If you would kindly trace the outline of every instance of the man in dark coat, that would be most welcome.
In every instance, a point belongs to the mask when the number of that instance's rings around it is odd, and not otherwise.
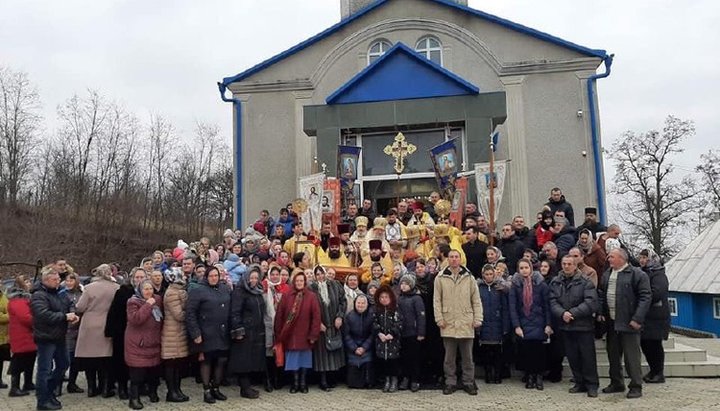
[[[58,293],[60,282],[60,276],[56,270],[43,272],[41,281],[33,290],[30,304],[33,318],[33,337],[37,347],[37,367],[36,386],[37,410],[58,410],[63,407],[55,395],[55,390],[62,382],[63,375],[69,364],[66,342],[66,336],[68,323],[76,324],[80,318],[70,311],[70,300]]]
[[[553,216],[557,210],[564,211],[565,217],[569,221],[569,225],[575,227],[574,217],[574,213],[572,205],[566,200],[560,188],[554,187],[550,193],[550,197],[545,205],[549,207]]]
[[[509,273],[513,274],[517,272],[517,264],[519,260],[523,258],[525,247],[524,243],[518,239],[511,224],[503,224],[501,236],[502,237],[497,246],[501,250],[502,254],[505,258],[505,262],[508,267]]]
[[[607,324],[607,352],[609,363],[610,385],[602,390],[605,393],[624,392],[625,387],[620,357],[624,357],[626,368],[631,380],[627,398],[638,398],[642,396],[642,379],[640,343],[640,333],[647,313],[651,303],[652,294],[648,277],[642,270],[628,264],[629,257],[624,249],[613,249],[608,255],[608,260],[610,267],[603,275],[599,298],[601,307],[599,319]]]
[[[479,231],[478,226],[476,226],[466,228],[465,233],[466,242],[462,246],[466,259],[466,265],[471,274],[476,278],[480,278],[481,274],[481,270],[487,259],[486,252],[488,246],[487,242],[483,242],[478,239]]]
[[[569,393],[576,393],[587,392],[588,397],[597,397],[599,384],[594,337],[594,317],[598,307],[597,293],[594,286],[582,273],[577,267],[574,257],[567,255],[561,259],[562,269],[561,273],[550,282],[550,306],[554,317],[559,318],[558,324],[561,331],[567,358],[573,374],[575,385],[570,389]]]
[[[600,224],[597,220],[597,209],[594,207],[586,207],[584,211],[585,211],[585,218],[583,224],[577,228],[577,232],[580,232],[586,229],[592,233],[592,237],[594,240],[597,236],[597,233],[607,231],[607,226]]]
[[[553,237],[553,241],[556,245],[558,249],[558,257],[561,258],[568,254],[569,250],[575,246],[576,242],[576,231],[574,227],[570,226],[567,218],[556,219],[553,228],[552,226]]]

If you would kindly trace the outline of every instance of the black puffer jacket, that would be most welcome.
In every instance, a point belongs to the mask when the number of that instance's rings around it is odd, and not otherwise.
[[[402,337],[413,337],[420,336],[425,337],[426,333],[426,314],[423,299],[416,289],[414,289],[407,293],[401,293],[398,299],[398,310],[402,319]]]
[[[594,331],[595,314],[598,310],[598,299],[596,290],[591,281],[586,279],[578,269],[573,277],[566,277],[562,272],[550,281],[550,305],[552,313],[560,329],[565,331],[590,332]],[[570,312],[574,319],[567,323],[561,318],[566,311]]]
[[[229,288],[224,283],[220,282],[214,286],[209,285],[207,279],[203,279],[196,288],[190,290],[186,308],[186,326],[192,346],[195,352],[207,352],[223,350],[229,350],[229,320],[231,296]],[[202,335],[202,342],[199,346],[191,341]]]
[[[67,323],[66,314],[70,312],[71,301],[61,294],[58,289],[50,289],[39,283],[33,288],[30,304],[33,316],[33,335],[35,342],[56,343],[64,342],[66,337],[68,324]]]
[[[651,340],[668,340],[670,324],[670,312],[668,298],[668,294],[669,282],[665,272],[665,267],[659,264],[653,264],[642,268],[649,278],[652,295],[650,307],[645,318],[645,323],[642,332],[641,338]]]
[[[377,306],[374,315],[374,321],[373,326],[375,337],[375,353],[377,358],[382,359],[397,359],[400,355],[402,327],[402,322],[401,317],[398,311]],[[380,333],[393,336],[392,340],[386,342],[382,342],[378,335]]]

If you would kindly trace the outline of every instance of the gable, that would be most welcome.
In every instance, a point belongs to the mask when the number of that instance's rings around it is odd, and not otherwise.
[[[422,56],[404,44],[399,42],[379,58],[325,99],[328,104],[344,104],[413,99],[478,94],[480,89],[437,64]]]

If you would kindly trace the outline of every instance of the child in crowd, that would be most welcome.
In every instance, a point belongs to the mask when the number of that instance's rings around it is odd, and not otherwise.
[[[400,357],[402,322],[399,314],[397,310],[397,303],[395,295],[390,287],[382,284],[375,294],[374,328],[375,340],[375,352],[378,369],[384,378],[383,392],[396,392],[398,388],[399,362]]]

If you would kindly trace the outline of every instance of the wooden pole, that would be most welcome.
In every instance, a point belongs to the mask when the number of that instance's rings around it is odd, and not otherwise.
[[[495,215],[494,192],[495,185],[494,166],[494,144],[492,135],[491,133],[490,140],[490,150],[489,173],[490,177],[489,182],[489,195],[490,199],[489,204],[489,219],[488,223],[490,228],[490,241],[491,245],[494,245],[495,223]]]

